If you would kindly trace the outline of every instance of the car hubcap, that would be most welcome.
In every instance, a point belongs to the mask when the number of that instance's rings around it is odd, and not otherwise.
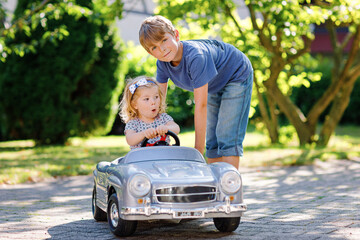
[[[117,227],[119,219],[119,216],[117,207],[115,203],[114,202],[111,206],[110,214],[111,222],[114,227]]]

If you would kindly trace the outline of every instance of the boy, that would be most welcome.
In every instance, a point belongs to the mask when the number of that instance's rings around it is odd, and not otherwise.
[[[139,31],[139,39],[141,44],[149,54],[158,59],[157,64],[157,79],[165,96],[167,89],[167,82],[169,78],[179,87],[194,92],[195,108],[194,120],[195,124],[195,148],[203,154],[206,137],[206,155],[209,163],[221,161],[230,163],[238,169],[240,157],[243,153],[243,143],[247,125],[252,91],[253,71],[249,59],[240,51],[231,45],[215,40],[198,40],[180,41],[179,33],[168,19],[161,16],[153,16],[144,20]]]

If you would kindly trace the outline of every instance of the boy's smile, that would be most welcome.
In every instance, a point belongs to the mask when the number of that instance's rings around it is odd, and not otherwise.
[[[182,56],[182,44],[179,40],[179,34],[177,30],[175,36],[169,33],[165,33],[163,39],[157,42],[153,42],[149,48],[149,53],[156,58],[161,61],[166,62],[170,62],[175,66],[176,66],[180,63]]]

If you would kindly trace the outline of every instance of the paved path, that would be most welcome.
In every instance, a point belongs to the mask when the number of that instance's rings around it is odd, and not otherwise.
[[[327,162],[317,162],[312,166],[281,168],[255,168],[242,170],[245,189],[245,201],[248,205],[248,209],[238,229],[232,233],[221,233],[216,230],[211,219],[182,221],[178,224],[164,221],[152,222],[141,222],[133,236],[125,239],[298,239],[360,239],[360,162],[340,161],[331,161]],[[74,239],[78,240],[103,239],[118,239],[109,232],[107,223],[94,221],[91,212],[91,202],[92,180],[91,176],[81,176],[54,180],[32,184],[24,184],[12,186],[0,186],[0,239]]]

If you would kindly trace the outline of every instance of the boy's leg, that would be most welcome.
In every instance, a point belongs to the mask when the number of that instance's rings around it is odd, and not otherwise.
[[[214,158],[208,158],[207,161],[209,164],[216,162],[226,162],[232,165],[237,169],[239,168],[240,157],[238,156],[222,156],[224,157]]]
[[[221,101],[218,113],[218,117],[216,127],[216,133],[215,133],[218,145],[217,156],[212,156],[207,154],[209,163],[219,161],[231,163],[236,168],[238,168],[240,158],[243,154],[243,148],[242,144],[245,136],[248,120],[251,99],[252,87],[252,75],[244,82],[236,82],[227,84],[222,91],[221,97]]]
[[[207,158],[207,162],[210,164],[216,162],[222,162],[222,157],[217,157],[219,158]]]
[[[218,116],[221,102],[221,93],[218,93],[214,94],[208,94],[207,107],[207,116],[206,137],[206,156],[208,159],[208,163],[211,163],[221,161],[221,155],[218,155],[218,143],[216,133],[218,120]]]
[[[232,165],[237,169],[239,169],[239,167],[240,157],[238,156],[223,156],[222,158],[222,162],[226,162]]]

